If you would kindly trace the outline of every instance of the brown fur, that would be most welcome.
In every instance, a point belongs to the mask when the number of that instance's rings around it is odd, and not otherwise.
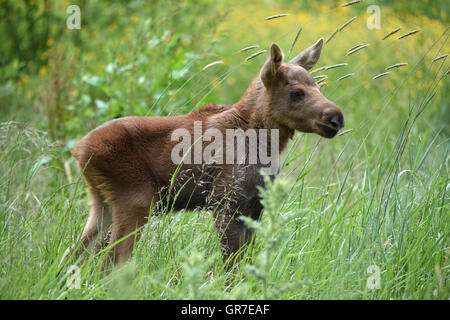
[[[270,55],[259,74],[252,82],[239,102],[231,106],[208,105],[188,114],[169,117],[141,117],[133,116],[110,121],[95,129],[78,142],[73,152],[88,185],[91,202],[90,216],[81,237],[82,247],[97,252],[105,243],[105,235],[112,224],[111,244],[131,233],[145,224],[151,210],[157,213],[157,206],[165,201],[173,204],[175,209],[203,207],[214,210],[217,230],[220,236],[224,262],[250,240],[252,232],[239,218],[242,214],[259,220],[262,209],[257,189],[263,182],[258,165],[191,165],[183,164],[174,184],[180,195],[176,198],[168,196],[172,177],[178,166],[171,161],[171,149],[177,142],[171,140],[171,133],[178,128],[187,128],[192,133],[194,121],[202,121],[204,128],[216,128],[225,133],[225,129],[238,128],[245,130],[252,128],[279,129],[280,150],[284,149],[295,130],[314,132],[329,138],[333,137],[344,123],[341,111],[321,94],[317,85],[305,68],[310,69],[318,60],[323,43],[322,39],[301,53],[289,63],[282,63],[283,55],[277,44],[272,45]],[[115,264],[124,263],[132,251],[136,236],[131,236],[115,245],[111,252],[111,257]],[[301,92],[302,99],[292,97],[293,91]]]

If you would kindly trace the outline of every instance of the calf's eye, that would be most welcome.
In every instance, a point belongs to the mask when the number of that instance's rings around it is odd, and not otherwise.
[[[302,91],[294,91],[290,93],[290,99],[293,101],[298,101],[303,99],[304,97],[304,92]]]

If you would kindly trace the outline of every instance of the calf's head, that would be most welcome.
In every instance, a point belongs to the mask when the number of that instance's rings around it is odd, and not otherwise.
[[[313,132],[327,138],[331,138],[335,136],[339,130],[344,126],[344,118],[340,109],[332,102],[323,96],[318,85],[308,71],[316,64],[320,56],[323,44],[322,38],[313,45],[302,52],[288,63],[283,63],[283,54],[279,46],[274,43],[271,45],[269,57],[262,68],[260,74],[261,79],[266,89],[266,102],[273,120],[291,129],[298,130],[304,132]]]

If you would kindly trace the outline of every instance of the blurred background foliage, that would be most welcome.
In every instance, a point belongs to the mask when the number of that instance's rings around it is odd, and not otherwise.
[[[46,126],[53,138],[64,140],[68,137],[74,137],[109,119],[132,114],[152,114],[150,107],[164,91],[169,97],[179,85],[174,84],[170,90],[163,90],[172,82],[181,83],[189,77],[199,60],[207,60],[214,46],[217,21],[224,15],[217,10],[214,1],[204,0],[198,2],[152,1],[1,1],[1,15],[6,18],[1,20],[0,25],[3,40],[0,46],[2,67],[0,96],[2,115],[2,121],[7,120],[29,121]],[[81,30],[66,28],[66,8],[73,3],[81,7]],[[188,84],[183,92],[178,95],[179,99],[194,96]],[[181,104],[175,99],[173,106]],[[40,115],[48,115],[44,121]],[[59,97],[47,97],[51,94]]]
[[[1,121],[10,120],[33,122],[41,129],[47,129],[51,137],[63,141],[69,150],[80,136],[101,123],[110,119],[130,115],[163,115],[184,113],[208,102],[232,104],[238,100],[264,60],[265,54],[245,63],[245,58],[256,51],[267,48],[274,40],[281,45],[287,56],[295,54],[320,37],[327,38],[334,30],[354,16],[359,17],[326,45],[319,66],[346,62],[348,66],[329,72],[326,93],[331,91],[351,119],[366,116],[368,111],[379,112],[381,105],[374,95],[384,95],[397,86],[411,67],[445,31],[448,23],[448,3],[444,1],[394,1],[366,1],[342,9],[333,1],[229,1],[221,3],[211,0],[187,1],[107,1],[66,1],[0,0],[0,29],[2,36],[0,47],[0,95]],[[67,7],[74,4],[81,8],[81,30],[70,30],[66,27]],[[381,7],[381,29],[370,30],[365,26],[369,14],[365,11],[371,3]],[[390,109],[394,117],[403,111],[418,90],[410,90],[396,96],[390,104],[400,106]],[[388,80],[375,82],[368,80],[388,66],[399,62],[409,62],[408,68],[394,70]],[[417,86],[424,77],[425,65],[408,78],[408,85]],[[371,43],[367,49],[348,57],[344,55],[349,48],[360,43]],[[414,29],[423,29],[420,34],[395,42],[396,36]],[[383,35],[398,27],[402,28],[399,33],[385,41],[379,40]],[[224,60],[224,64],[202,71],[202,67],[215,60]],[[265,17],[280,13],[290,13],[288,17],[266,21]],[[303,30],[291,53],[290,47],[300,26]],[[447,121],[444,108],[435,113],[435,118]],[[243,47],[259,45],[254,51],[239,52]],[[355,73],[354,77],[338,82],[338,78],[349,73]],[[441,52],[449,52],[447,43]]]

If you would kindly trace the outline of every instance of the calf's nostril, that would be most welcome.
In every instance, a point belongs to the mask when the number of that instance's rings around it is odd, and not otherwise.
[[[327,125],[333,128],[338,130],[344,127],[345,123],[343,115],[339,108],[333,104],[332,107],[328,108],[325,109],[322,114],[322,121]]]
[[[338,117],[339,116],[335,116],[330,119],[329,118],[329,123],[335,128],[340,129],[341,127],[341,123]]]

